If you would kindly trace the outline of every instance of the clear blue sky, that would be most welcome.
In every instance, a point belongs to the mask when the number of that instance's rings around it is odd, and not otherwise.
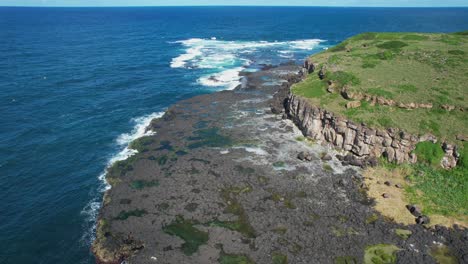
[[[179,6],[210,5],[264,5],[271,6],[276,5],[299,6],[373,6],[377,7],[386,6],[393,6],[414,7],[419,6],[430,7],[453,6],[463,6],[468,7],[468,0],[379,0],[0,0],[0,6]]]

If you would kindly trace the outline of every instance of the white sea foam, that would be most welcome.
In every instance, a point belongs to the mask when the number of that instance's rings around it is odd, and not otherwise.
[[[267,52],[273,54],[278,54],[278,58],[289,59],[293,59],[295,52],[312,50],[318,47],[324,40],[316,39],[312,39],[289,41],[226,41],[217,39],[214,37],[208,39],[195,38],[173,42],[173,43],[181,45],[185,48],[184,52],[171,60],[171,68],[204,69],[210,69],[213,73],[202,77],[197,80],[200,84],[211,87],[222,87],[226,89],[232,89],[239,85],[239,72],[246,69],[246,67],[252,64],[251,58],[256,58],[257,52]],[[264,62],[269,64],[269,61]]]
[[[86,243],[86,245],[90,245],[95,238],[96,222],[99,210],[101,207],[101,201],[102,193],[110,189],[110,185],[106,181],[105,176],[108,168],[118,161],[124,160],[137,153],[137,151],[129,148],[129,144],[140,137],[152,135],[156,132],[147,129],[150,123],[153,119],[162,117],[163,112],[159,112],[148,115],[132,119],[132,122],[135,124],[133,130],[129,133],[121,134],[116,140],[117,145],[120,147],[120,151],[111,157],[108,161],[105,169],[98,177],[100,184],[97,191],[96,197],[88,203],[82,211],[81,214],[86,217],[86,230],[82,238],[82,242]]]
[[[198,79],[199,83],[205,86],[214,87],[224,87],[228,90],[231,90],[235,88],[239,85],[241,84],[239,73],[245,68],[243,67],[238,67],[236,68],[227,70],[211,75],[204,76]]]

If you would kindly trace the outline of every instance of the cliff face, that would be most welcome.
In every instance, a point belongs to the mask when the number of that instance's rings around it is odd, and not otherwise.
[[[420,139],[417,137],[395,129],[380,130],[367,127],[363,124],[357,124],[313,105],[306,99],[292,94],[290,95],[287,102],[287,112],[292,119],[302,131],[304,135],[320,142],[327,142],[338,148],[348,151],[360,158],[367,158],[384,156],[388,161],[399,163],[407,162],[412,163],[416,162],[416,155],[412,153]]]
[[[351,153],[361,160],[372,159],[383,157],[390,162],[400,163],[415,163],[418,159],[413,152],[418,142],[427,141],[437,142],[436,138],[432,136],[418,136],[412,135],[398,129],[390,128],[386,130],[367,127],[365,124],[357,124],[333,113],[313,105],[305,98],[290,93],[284,104],[286,113],[302,131],[305,137],[309,137],[319,142],[326,142],[337,148],[342,149]],[[445,168],[452,168],[457,165],[458,155],[455,146],[445,143],[441,146],[446,154],[440,164]],[[306,66],[304,71],[309,71]]]

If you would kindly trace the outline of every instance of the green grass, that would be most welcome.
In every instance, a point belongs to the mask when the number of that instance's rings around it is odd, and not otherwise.
[[[468,215],[468,169],[461,167],[451,170],[446,170],[434,167],[424,164],[418,164],[413,166],[413,173],[406,178],[412,183],[404,189],[407,197],[411,203],[421,205],[425,214],[435,214],[449,216],[453,216]]]
[[[189,256],[194,254],[198,249],[201,245],[206,244],[209,239],[209,234],[194,227],[194,225],[198,224],[196,221],[187,220],[180,216],[177,216],[175,221],[168,225],[163,227],[164,232],[170,235],[176,236],[184,240],[186,242],[182,246],[182,250],[185,254]]]
[[[348,84],[356,85],[360,84],[360,80],[354,74],[347,72],[341,71],[338,71],[334,72],[328,72],[326,73],[326,77],[327,79],[338,83],[341,87]]]
[[[309,98],[310,102],[327,110],[347,117],[357,122],[361,122],[383,128],[394,126],[414,135],[430,133],[444,138],[455,144],[457,134],[462,134],[468,130],[468,124],[467,111],[456,110],[449,112],[440,108],[445,104],[468,110],[467,92],[465,84],[468,83],[468,74],[466,70],[468,66],[468,35],[463,32],[458,34],[426,33],[378,33],[372,32],[358,35],[348,39],[336,46],[312,56],[312,61],[316,64],[318,69],[323,66],[326,71],[324,81],[319,79],[317,71],[309,75],[304,81],[294,85],[291,90],[294,94]],[[352,93],[366,93],[393,100],[398,103],[405,103],[432,104],[434,109],[421,109],[409,110],[401,109],[396,106],[388,107],[366,105],[355,109],[346,109],[345,106],[348,101],[340,95],[339,91],[344,85]],[[327,93],[328,81],[333,81],[335,93]]]
[[[404,47],[408,46],[408,44],[404,42],[396,40],[392,41],[385,42],[376,46],[379,48],[386,49],[397,50],[401,49]]]
[[[440,163],[444,155],[444,153],[442,149],[439,144],[434,143],[430,142],[426,141],[428,142],[421,142],[416,145],[415,153],[418,157],[418,161],[432,166],[437,167]]]

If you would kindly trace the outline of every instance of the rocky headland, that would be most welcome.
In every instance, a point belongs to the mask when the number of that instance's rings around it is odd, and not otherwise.
[[[304,78],[303,68],[293,65],[284,65],[253,73],[244,73],[242,85],[232,91],[225,91],[196,97],[178,103],[170,108],[162,118],[154,120],[148,128],[156,134],[136,140],[131,146],[139,152],[127,160],[116,163],[108,171],[106,179],[113,186],[105,195],[99,218],[93,250],[97,263],[214,263],[438,263],[443,259],[456,262],[468,262],[468,230],[461,227],[425,226],[424,220],[416,209],[409,207],[406,213],[420,219],[419,224],[403,225],[395,222],[374,209],[375,200],[367,196],[364,178],[360,167],[374,165],[377,157],[384,156],[391,162],[414,162],[416,158],[411,152],[421,139],[398,130],[378,130],[345,119],[312,104],[305,99],[290,93],[290,86]]]

